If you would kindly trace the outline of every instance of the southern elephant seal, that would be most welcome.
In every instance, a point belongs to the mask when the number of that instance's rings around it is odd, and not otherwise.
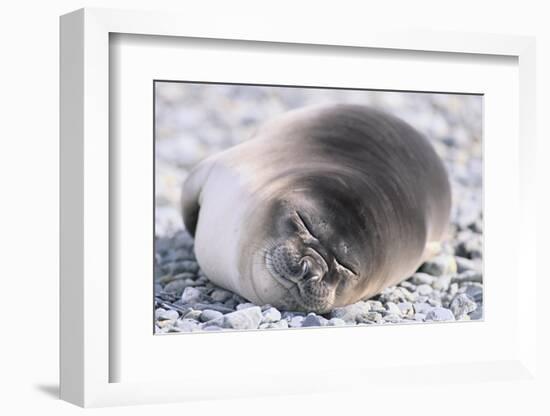
[[[238,294],[257,304],[270,304],[281,309],[309,311],[320,313],[370,297],[410,276],[430,255],[431,250],[444,236],[448,225],[451,203],[450,184],[442,162],[427,140],[411,126],[396,117],[365,106],[340,104],[294,110],[263,126],[252,139],[204,160],[195,167],[185,181],[182,192],[182,207],[185,226],[195,239],[195,251],[199,265],[212,282]]]

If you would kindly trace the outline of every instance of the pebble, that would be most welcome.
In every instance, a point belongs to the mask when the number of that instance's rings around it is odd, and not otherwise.
[[[416,285],[420,285],[424,284],[427,285],[431,285],[435,279],[434,277],[426,273],[419,272],[414,274],[411,278],[412,282]]]
[[[387,322],[396,323],[401,322],[401,317],[397,314],[390,313],[382,318]]]
[[[246,302],[248,303],[242,303],[237,305],[236,309],[238,310],[242,310],[244,309],[256,307],[258,305],[252,304],[254,303],[250,303]]]
[[[384,312],[385,310],[385,308],[382,302],[374,300],[369,300],[366,302],[369,306],[369,310],[371,311],[380,312]]]
[[[202,293],[197,288],[193,287],[186,287],[183,292],[181,298],[181,300],[183,304],[191,304],[196,302],[200,300],[202,296]]]
[[[280,311],[273,307],[270,307],[262,312],[262,323],[270,323],[280,321],[282,317]]]
[[[468,270],[458,275],[453,277],[452,281],[455,282],[461,282],[466,281],[482,283],[482,273],[478,271],[470,270]]]
[[[309,313],[303,320],[301,324],[302,327],[309,327],[322,326],[326,325],[326,319],[321,316],[317,315],[313,313]],[[322,321],[324,320],[325,322]]]
[[[429,295],[433,292],[433,288],[428,284],[422,284],[417,287],[417,293],[420,295],[425,296]]]
[[[224,315],[224,328],[241,329],[239,330],[250,329],[257,329],[262,319],[261,307],[256,306],[252,307],[246,308]]]
[[[161,315],[162,317],[162,314],[166,312],[166,310],[162,308],[157,308],[155,311],[155,318],[157,318],[158,319]]]
[[[259,329],[285,329],[289,328],[289,323],[285,320],[281,320],[281,321],[269,323],[264,323],[260,324]]]
[[[295,316],[291,318],[289,322],[289,326],[293,328],[300,327],[301,327],[302,322],[304,319],[304,317],[302,316]]]
[[[401,309],[393,302],[387,302],[386,307],[387,312],[388,314],[392,314],[401,315]]]
[[[172,281],[164,286],[164,292],[169,293],[173,293],[180,296],[187,285],[183,280],[177,279],[179,280],[176,280]]]
[[[343,319],[337,318],[332,318],[327,322],[327,326],[342,326],[346,325],[346,323]]]
[[[233,309],[221,304],[213,303],[209,304],[205,303],[194,303],[196,304],[192,304],[193,308],[200,310],[209,309],[215,310],[222,313],[229,313],[234,311]]]
[[[221,331],[223,328],[220,327],[215,325],[212,325],[204,327],[203,326],[202,330],[207,331]]]
[[[225,302],[231,298],[232,298],[232,294],[230,292],[223,290],[219,289],[215,289],[210,295],[213,301],[222,303]]]
[[[459,256],[455,256],[455,260],[457,264],[457,273],[462,273],[466,271],[471,270],[478,271],[479,267],[478,263],[473,261],[473,260]]]
[[[471,320],[476,320],[483,319],[483,305],[479,305],[476,309],[476,310],[471,313],[470,314],[469,316]]]
[[[464,293],[474,300],[476,302],[480,304],[483,302],[483,290],[482,286],[477,286],[476,284],[473,284],[469,285],[465,288]],[[462,287],[461,290],[462,292]]]
[[[190,332],[195,331],[200,328],[199,327],[199,326],[195,320],[187,319],[180,319],[175,322],[176,327],[185,332]]]
[[[435,279],[432,284],[432,288],[438,291],[446,292],[447,291],[452,280],[452,276],[450,275],[444,275]]]
[[[434,307],[427,313],[425,317],[426,321],[450,321],[455,320],[455,318],[451,310],[445,308],[439,307]]]
[[[414,320],[417,321],[424,321],[426,317],[426,314],[422,313],[415,313],[414,316]]]
[[[416,285],[412,283],[407,280],[404,281],[399,284],[399,285],[404,288],[414,292],[416,289]]]
[[[206,310],[203,310],[199,318],[200,322],[207,322],[209,321],[218,319],[223,317],[222,313],[218,311],[209,309],[204,309]]]
[[[174,310],[165,310],[160,308],[155,311],[155,315],[156,317],[159,321],[168,320],[175,321],[179,316],[178,312]]]
[[[383,318],[381,313],[372,311],[362,315],[359,319],[359,323],[365,323],[370,324],[375,323],[379,323],[383,322]]]
[[[184,315],[184,318],[189,319],[198,320],[200,317],[202,313],[202,311],[200,310],[194,310],[192,309]]]
[[[174,274],[178,273],[182,273],[186,272],[194,274],[198,273],[199,267],[196,261],[182,260],[184,261],[179,261],[175,263],[174,262],[173,270]]]
[[[450,308],[454,315],[458,320],[463,319],[470,313],[474,311],[477,307],[477,303],[466,294],[464,292],[463,294],[459,294],[453,299],[451,303]]]
[[[370,306],[368,302],[361,301],[344,307],[335,308],[331,313],[331,318],[339,318],[347,322],[356,322],[360,316],[370,311]]]
[[[401,315],[405,317],[412,317],[414,314],[414,308],[412,303],[410,302],[402,302],[398,304],[397,305]]]
[[[428,274],[432,276],[440,276],[448,274],[452,274],[456,273],[457,269],[457,265],[454,257],[446,254],[441,254],[428,261],[421,267],[421,271]]]
[[[427,303],[414,303],[413,306],[415,312],[425,314],[430,311],[433,307]]]

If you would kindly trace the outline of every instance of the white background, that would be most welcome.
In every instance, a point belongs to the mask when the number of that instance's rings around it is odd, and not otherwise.
[[[112,41],[111,92],[118,98],[111,102],[111,113],[117,127],[110,138],[117,149],[111,173],[116,180],[115,222],[111,226],[118,239],[110,245],[117,258],[117,270],[110,275],[111,282],[119,288],[113,298],[117,306],[115,336],[110,343],[118,358],[112,361],[111,378],[117,382],[181,380],[183,374],[194,379],[193,387],[204,382],[214,391],[215,382],[211,378],[232,374],[236,386],[238,380],[292,371],[307,375],[293,377],[298,384],[308,385],[319,378],[309,375],[319,371],[340,371],[350,380],[354,371],[366,374],[358,377],[365,388],[369,383],[380,384],[380,378],[368,379],[375,368],[410,367],[448,362],[468,364],[512,359],[516,353],[519,335],[513,315],[518,307],[516,297],[517,238],[510,224],[508,232],[512,241],[508,241],[499,235],[508,218],[518,218],[518,188],[514,186],[506,192],[501,192],[503,183],[514,184],[519,176],[517,158],[517,106],[518,76],[516,60],[462,57],[434,62],[434,58],[425,54],[338,52],[307,48],[289,50],[271,45],[262,48],[223,43],[183,41],[167,43],[122,34]],[[329,85],[333,87],[392,88],[399,90],[483,92],[484,113],[483,117],[484,167],[484,228],[485,322],[449,325],[387,326],[376,328],[376,332],[351,327],[319,331],[308,330],[184,335],[165,337],[151,335],[152,317],[149,305],[153,296],[150,273],[153,268],[153,177],[151,135],[153,124],[151,83],[152,79],[191,80],[237,82],[241,80],[262,84]],[[165,366],[148,357],[183,357]],[[272,387],[265,380],[266,391],[282,387],[276,380]],[[254,362],[262,364],[244,369],[242,364]],[[198,352],[200,356],[194,361],[185,358]],[[207,357],[225,357],[213,363]],[[451,378],[455,382],[458,374],[456,370]],[[229,391],[226,385],[220,392]]]
[[[550,112],[550,32],[548,28],[548,13],[543,6],[545,2],[524,1],[464,1],[456,2],[424,1],[385,1],[383,5],[340,1],[331,9],[321,7],[322,2],[286,1],[247,3],[233,0],[223,3],[181,1],[67,1],[53,0],[48,2],[28,1],[4,3],[0,13],[1,55],[0,69],[2,84],[1,95],[2,133],[0,159],[2,199],[0,216],[2,276],[4,283],[0,305],[3,331],[0,346],[0,367],[1,377],[0,412],[7,415],[34,412],[58,414],[81,413],[81,409],[57,400],[58,354],[58,34],[58,15],[85,6],[177,10],[201,15],[207,25],[209,13],[226,14],[228,19],[244,14],[287,24],[297,20],[303,22],[305,31],[309,22],[327,22],[327,31],[338,30],[339,25],[357,27],[358,33],[365,24],[448,30],[537,35],[539,161],[540,193],[538,246],[541,253],[548,253],[549,243],[542,238],[549,235],[548,218],[548,166],[550,129],[547,116]],[[425,408],[426,413],[462,414],[468,408],[476,414],[506,414],[510,413],[548,414],[550,406],[543,398],[543,391],[534,391],[504,382],[475,390],[466,384],[458,384],[454,393],[435,385],[428,391],[410,391],[395,398],[389,385],[386,394],[371,398],[367,389],[363,395],[338,393],[328,396],[291,397],[92,410],[101,414],[253,414],[334,414],[383,412],[387,414],[400,413],[412,408]],[[541,351],[539,365],[546,375],[550,374],[548,354]],[[501,400],[485,401],[487,389],[501,392]],[[541,304],[532,314],[544,318],[547,306]],[[544,281],[538,291],[550,293],[549,282]],[[544,345],[550,351],[546,328]],[[540,408],[532,408],[537,397]]]

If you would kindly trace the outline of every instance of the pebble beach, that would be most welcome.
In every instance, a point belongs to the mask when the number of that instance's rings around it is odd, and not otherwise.
[[[282,329],[469,321],[483,320],[483,223],[482,200],[482,100],[481,96],[461,95],[241,86],[237,85],[208,85],[162,82],[155,85],[156,114],[155,131],[155,312],[155,334],[235,330]],[[403,119],[425,135],[445,163],[451,183],[453,202],[449,238],[443,243],[440,254],[424,264],[408,279],[376,296],[323,314],[279,310],[269,305],[256,305],[237,295],[212,284],[202,272],[193,252],[193,239],[184,228],[179,210],[180,188],[190,169],[203,158],[249,139],[259,124],[286,111],[308,105],[337,102],[358,103],[382,109]]]

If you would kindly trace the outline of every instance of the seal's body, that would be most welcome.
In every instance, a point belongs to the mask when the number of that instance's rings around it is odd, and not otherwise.
[[[413,128],[398,118],[367,107],[355,105],[334,105],[295,110],[266,125],[250,140],[203,161],[191,172],[184,185],[182,196],[184,223],[195,238],[195,251],[199,264],[210,280],[258,304],[269,304],[284,309],[323,312],[372,296],[410,276],[429,255],[429,248],[443,238],[448,224],[451,202],[449,181],[443,164],[429,143]]]

